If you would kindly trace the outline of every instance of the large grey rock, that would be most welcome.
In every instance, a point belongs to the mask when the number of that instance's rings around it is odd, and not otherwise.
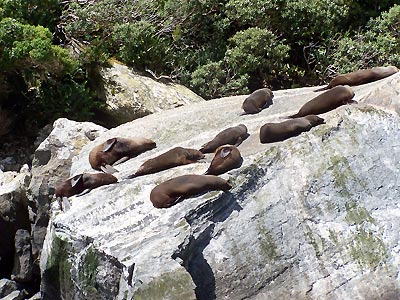
[[[28,170],[25,172],[18,173],[16,172],[8,172],[0,173],[0,254],[0,278],[6,277],[10,277],[13,266],[14,256],[14,237],[18,229],[23,229],[30,230],[30,226],[28,210],[28,200],[26,196],[26,189],[32,176]]]
[[[61,182],[68,178],[73,158],[78,154],[82,147],[95,138],[99,133],[107,131],[107,129],[90,122],[79,122],[71,121],[63,118],[55,121],[53,125],[53,129],[50,134],[39,146],[35,152],[32,167],[32,179],[29,186],[30,216],[33,224],[31,233],[32,237],[32,252],[34,261],[38,262],[49,218],[49,210],[55,187]]]
[[[17,290],[0,299],[1,300],[21,300],[26,299],[27,294],[25,290],[21,291]]]
[[[400,73],[383,80],[354,88],[359,105],[344,106],[322,115],[327,123],[299,136],[279,143],[259,144],[258,130],[265,122],[280,122],[282,117],[295,113],[306,102],[316,95],[311,88],[275,91],[274,105],[256,115],[239,116],[244,96],[213,100],[151,115],[107,131],[94,141],[84,146],[71,167],[71,174],[91,170],[86,157],[93,146],[113,136],[143,136],[155,140],[158,147],[118,166],[120,183],[98,188],[81,197],[70,197],[71,209],[61,213],[55,204],[41,258],[42,274],[55,274],[53,278],[44,276],[43,287],[61,299],[94,299],[119,293],[113,299],[246,299],[396,299],[400,297],[399,272],[400,262],[398,229],[400,225],[398,201],[400,188],[400,126],[399,105]],[[229,179],[234,188],[228,193],[214,192],[184,200],[170,209],[155,209],[149,200],[150,191],[159,183],[182,174],[201,174],[208,168],[208,163],[197,163],[130,180],[122,180],[147,159],[176,146],[198,148],[223,129],[240,123],[246,124],[251,134],[239,147],[244,160],[242,167],[220,176]],[[107,283],[107,291],[100,291],[97,274],[104,270],[120,274]],[[88,248],[93,255],[94,264],[88,261]],[[91,290],[91,294],[79,294],[83,290]],[[209,163],[213,155],[207,155]]]
[[[94,87],[97,91],[97,95],[106,103],[105,116],[105,122],[112,125],[125,123],[152,113],[185,105],[204,101],[204,99],[197,95],[186,87],[172,82],[168,84],[156,81],[153,78],[140,75],[134,72],[126,66],[121,64],[114,60],[110,61],[111,66],[107,68],[102,68],[97,71],[98,75],[93,77],[99,77],[95,82]]]
[[[0,297],[2,298],[17,290],[17,287],[16,282],[8,279],[2,278],[4,279],[0,279]]]
[[[15,235],[15,254],[14,265],[13,270],[11,275],[11,279],[20,282],[28,282],[32,280],[32,266],[31,239],[30,233],[28,230],[18,229]]]

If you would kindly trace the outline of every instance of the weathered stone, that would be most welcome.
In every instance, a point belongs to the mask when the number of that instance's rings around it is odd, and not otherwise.
[[[35,152],[33,161],[32,172],[32,180],[29,189],[30,215],[33,225],[31,234],[32,236],[32,251],[34,262],[35,260],[38,274],[38,260],[43,243],[49,218],[49,210],[52,197],[56,186],[61,182],[69,177],[72,160],[79,152],[83,146],[91,140],[90,136],[98,132],[104,132],[106,129],[93,123],[87,122],[80,123],[64,119],[59,119],[54,122],[51,133],[39,146]]]
[[[114,277],[114,284],[105,285],[110,296],[119,285],[117,299],[252,299],[397,299],[400,295],[399,273],[400,263],[398,229],[400,225],[398,202],[400,187],[400,118],[397,108],[400,104],[400,73],[385,79],[354,88],[358,105],[344,106],[322,115],[326,123],[285,141],[271,144],[260,144],[258,135],[260,126],[268,122],[280,122],[282,117],[295,113],[306,102],[316,95],[311,88],[275,91],[274,104],[259,114],[239,116],[244,96],[213,100],[150,115],[107,131],[94,141],[84,146],[71,167],[71,175],[91,169],[86,157],[93,146],[113,136],[143,136],[156,141],[157,147],[117,166],[119,180],[117,184],[98,188],[83,196],[70,198],[71,209],[60,212],[55,204],[41,260],[42,273],[54,274],[43,278],[44,289],[67,299],[92,299],[76,292],[88,286],[90,275],[80,278],[76,274],[94,274],[91,261],[101,260],[101,252],[121,263],[123,275]],[[212,192],[185,200],[168,209],[155,209],[149,199],[150,191],[159,183],[179,175],[204,173],[214,155],[207,155],[205,163],[196,163],[129,180],[122,179],[133,172],[146,160],[176,146],[199,148],[223,129],[244,123],[251,135],[238,147],[244,159],[243,166],[220,176],[229,180],[233,187],[229,193]],[[88,249],[95,254],[89,261],[83,249]],[[58,262],[57,272],[52,273],[54,262]]]
[[[0,279],[0,298],[2,298],[17,290],[17,287],[16,282],[8,279]]]
[[[26,196],[26,188],[29,183],[30,177],[30,172],[24,173],[6,172],[0,174],[0,233],[0,278],[6,277],[10,279],[11,272],[13,267],[14,255],[15,251],[14,246],[14,240],[15,234],[18,229],[23,229],[30,230],[30,225],[28,211],[28,200]]]
[[[18,229],[15,235],[15,254],[14,265],[13,270],[11,275],[11,279],[20,282],[28,282],[32,280],[32,263],[31,244],[30,240],[31,240],[30,232],[23,229]]]
[[[19,291],[21,290],[17,290],[0,299],[1,300],[21,300],[26,299],[27,293],[25,290]]]
[[[174,108],[180,106],[204,101],[204,99],[197,95],[187,88],[181,85],[172,83],[166,84],[156,81],[150,77],[142,76],[134,72],[126,66],[121,64],[114,60],[110,61],[111,67],[102,69],[98,71],[99,75],[93,75],[93,77],[99,77],[92,86],[97,90],[97,94],[107,105],[103,118],[107,124],[114,126],[119,125],[158,111]]]

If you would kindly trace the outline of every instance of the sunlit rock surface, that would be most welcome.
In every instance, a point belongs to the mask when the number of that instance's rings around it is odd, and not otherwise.
[[[400,203],[400,74],[382,80],[354,88],[359,104],[341,107],[322,116],[327,122],[299,136],[277,143],[260,145],[258,135],[260,127],[267,122],[280,122],[282,117],[295,113],[306,102],[317,95],[311,88],[274,91],[274,104],[257,115],[239,116],[245,95],[208,101],[150,115],[102,133],[97,139],[87,144],[73,160],[70,175],[91,170],[88,160],[89,151],[96,145],[113,136],[142,136],[156,141],[156,148],[117,166],[119,180],[117,184],[100,187],[83,196],[70,198],[71,208],[62,213],[55,202],[41,258],[44,299],[168,299],[172,300],[193,299],[394,299],[400,298],[400,284],[398,272],[400,265]],[[199,148],[222,130],[241,123],[246,124],[251,135],[238,147],[244,159],[243,167],[220,176],[229,180],[234,187],[229,193],[213,192],[186,200],[169,209],[154,209],[149,199],[150,190],[160,183],[178,175],[204,173],[213,155],[208,153],[205,162],[188,165],[150,175],[128,180],[122,178],[132,173],[146,160],[177,146]]]
[[[158,81],[149,74],[145,76],[137,74],[132,69],[114,60],[110,60],[110,67],[100,69],[97,73],[99,78],[94,87],[98,95],[106,104],[103,117],[105,122],[109,124],[121,124],[156,112],[181,106],[204,101],[205,100],[184,86],[169,81],[169,82]]]

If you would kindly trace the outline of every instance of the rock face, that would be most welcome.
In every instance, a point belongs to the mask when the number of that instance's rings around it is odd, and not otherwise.
[[[32,224],[32,251],[33,259],[36,263],[37,268],[49,218],[49,210],[53,194],[56,186],[65,179],[69,177],[70,169],[72,162],[72,158],[76,156],[85,144],[96,138],[100,132],[104,132],[108,130],[93,123],[85,122],[81,123],[67,120],[68,119],[58,119],[54,124],[52,132],[40,145],[35,152],[32,167],[32,178],[28,190],[28,196],[30,205],[30,220]]]
[[[398,299],[400,295],[399,273],[400,261],[399,213],[400,175],[400,73],[382,80],[354,88],[359,104],[342,107],[322,115],[327,123],[286,141],[261,145],[258,135],[259,127],[268,122],[280,122],[282,117],[295,113],[303,104],[316,95],[311,88],[276,91],[272,106],[255,115],[239,116],[244,96],[213,100],[147,116],[105,132],[82,148],[72,165],[70,175],[91,170],[87,157],[92,147],[114,136],[142,136],[158,142],[156,148],[117,166],[119,183],[98,188],[83,196],[70,198],[71,208],[62,213],[54,203],[41,258],[43,299],[144,299],[148,300],[217,299]],[[229,193],[213,192],[185,200],[168,209],[154,209],[149,199],[150,192],[157,184],[181,174],[204,174],[213,155],[208,155],[206,163],[196,163],[129,180],[122,178],[132,173],[146,160],[176,146],[199,148],[222,129],[244,123],[251,135],[238,147],[244,159],[242,167],[220,176],[229,180],[233,187]]]
[[[30,230],[30,226],[28,210],[28,201],[25,190],[30,178],[30,174],[28,170],[19,174],[15,172],[10,172],[0,173],[0,256],[0,278],[10,277],[13,268],[14,254],[15,256],[14,240],[16,232],[20,229]]]
[[[155,81],[153,77],[146,77],[135,73],[126,66],[121,64],[116,61],[110,61],[111,67],[102,69],[94,72],[93,76],[96,83],[94,87],[98,95],[106,104],[105,115],[102,117],[107,124],[121,124],[159,111],[173,108],[193,103],[202,102],[205,100],[185,87],[171,82],[167,84]]]

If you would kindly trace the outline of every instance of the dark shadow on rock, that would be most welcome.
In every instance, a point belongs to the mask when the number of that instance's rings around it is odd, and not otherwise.
[[[224,193],[219,197],[201,205],[195,209],[188,212],[185,218],[187,222],[192,227],[192,233],[189,237],[178,249],[172,256],[173,259],[179,258],[183,261],[182,266],[187,270],[196,286],[195,292],[197,300],[211,300],[216,299],[215,288],[215,277],[212,269],[204,257],[203,252],[210,242],[214,235],[215,223],[222,222],[226,220],[231,215],[233,211],[239,211],[243,208],[236,202],[231,193]],[[207,223],[206,219],[210,221],[205,229],[204,226]]]

